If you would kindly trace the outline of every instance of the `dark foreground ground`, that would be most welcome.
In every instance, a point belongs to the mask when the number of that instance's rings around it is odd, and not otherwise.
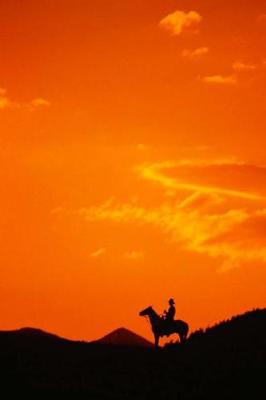
[[[70,395],[72,398],[105,399],[125,400],[130,399],[239,399],[245,398],[256,399],[264,399],[266,394],[266,309],[252,311],[222,323],[206,331],[193,334],[184,345],[173,345],[158,350],[125,346],[117,346],[95,343],[71,342],[39,331],[28,329],[12,332],[0,332],[1,391],[6,394],[2,398],[12,398],[16,392],[17,397],[34,395],[35,398],[46,398],[50,396]]]

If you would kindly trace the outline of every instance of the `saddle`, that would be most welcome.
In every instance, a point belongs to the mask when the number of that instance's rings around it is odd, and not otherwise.
[[[162,317],[162,328],[165,330],[167,337],[172,333],[172,331],[174,320],[170,320],[164,319]]]

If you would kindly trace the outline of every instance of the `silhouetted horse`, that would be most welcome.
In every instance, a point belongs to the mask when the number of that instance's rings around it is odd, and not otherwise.
[[[158,347],[159,343],[159,338],[166,335],[169,336],[170,334],[177,333],[179,336],[181,343],[186,339],[188,334],[189,328],[188,324],[184,321],[180,320],[175,320],[171,322],[166,321],[155,312],[151,306],[150,306],[143,310],[138,314],[141,316],[148,316],[150,321],[155,341],[155,347]]]

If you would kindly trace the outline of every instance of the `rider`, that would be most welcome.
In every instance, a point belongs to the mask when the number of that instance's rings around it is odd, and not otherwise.
[[[169,306],[168,311],[164,310],[164,319],[167,323],[167,325],[174,321],[174,318],[176,310],[174,305],[175,303],[173,298],[170,298],[169,301]]]

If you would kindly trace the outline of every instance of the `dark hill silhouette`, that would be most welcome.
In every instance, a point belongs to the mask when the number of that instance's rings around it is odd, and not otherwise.
[[[26,338],[34,340],[35,338],[46,340],[61,341],[65,341],[70,342],[70,340],[68,339],[63,338],[55,334],[49,333],[41,329],[28,327],[24,327],[16,330],[12,330],[0,331],[0,340],[5,337],[16,338]]]
[[[101,338],[102,339],[97,340],[98,343],[101,343],[113,345],[140,347],[153,347],[153,344],[141,336],[125,328],[122,327],[115,330]]]
[[[138,346],[111,344],[100,342],[82,342],[70,341],[48,333],[30,328],[14,331],[0,332],[0,342],[1,392],[8,391],[10,397],[18,391],[20,395],[48,396],[61,395],[84,396],[94,399],[144,399],[201,399],[250,398],[260,398],[265,389],[264,385],[266,360],[266,309],[249,312],[218,324],[210,328],[192,333],[188,340],[182,344],[173,344],[159,350]],[[124,337],[125,330],[119,328],[117,336]],[[115,336],[111,332],[111,338]]]
[[[201,340],[201,342],[210,343],[214,343],[224,339],[226,336],[227,342],[231,342],[240,343],[241,341],[246,342],[252,342],[255,340],[262,339],[263,337],[262,333],[266,331],[266,309],[256,309],[258,310],[249,311],[243,314],[235,316],[230,319],[220,322],[215,325],[204,330],[198,330],[191,334],[190,338],[190,342],[194,342],[197,340]],[[264,344],[260,342],[256,344]]]
[[[224,321],[204,330],[199,330],[192,333],[184,345],[181,351],[185,351],[188,361],[197,364],[203,358],[210,366],[226,368],[228,365],[240,368],[247,366],[256,368],[257,366],[266,365],[266,309],[260,309],[247,312],[241,315],[235,316],[228,320]],[[174,343],[165,347],[178,351],[181,350],[179,345]]]
[[[41,348],[44,346],[57,346],[70,344],[72,341],[68,339],[62,338],[54,334],[46,332],[40,329],[27,327],[16,330],[0,331],[0,346],[5,343],[7,347],[8,346],[12,346],[17,348],[21,347],[27,347],[36,349],[40,347]]]

